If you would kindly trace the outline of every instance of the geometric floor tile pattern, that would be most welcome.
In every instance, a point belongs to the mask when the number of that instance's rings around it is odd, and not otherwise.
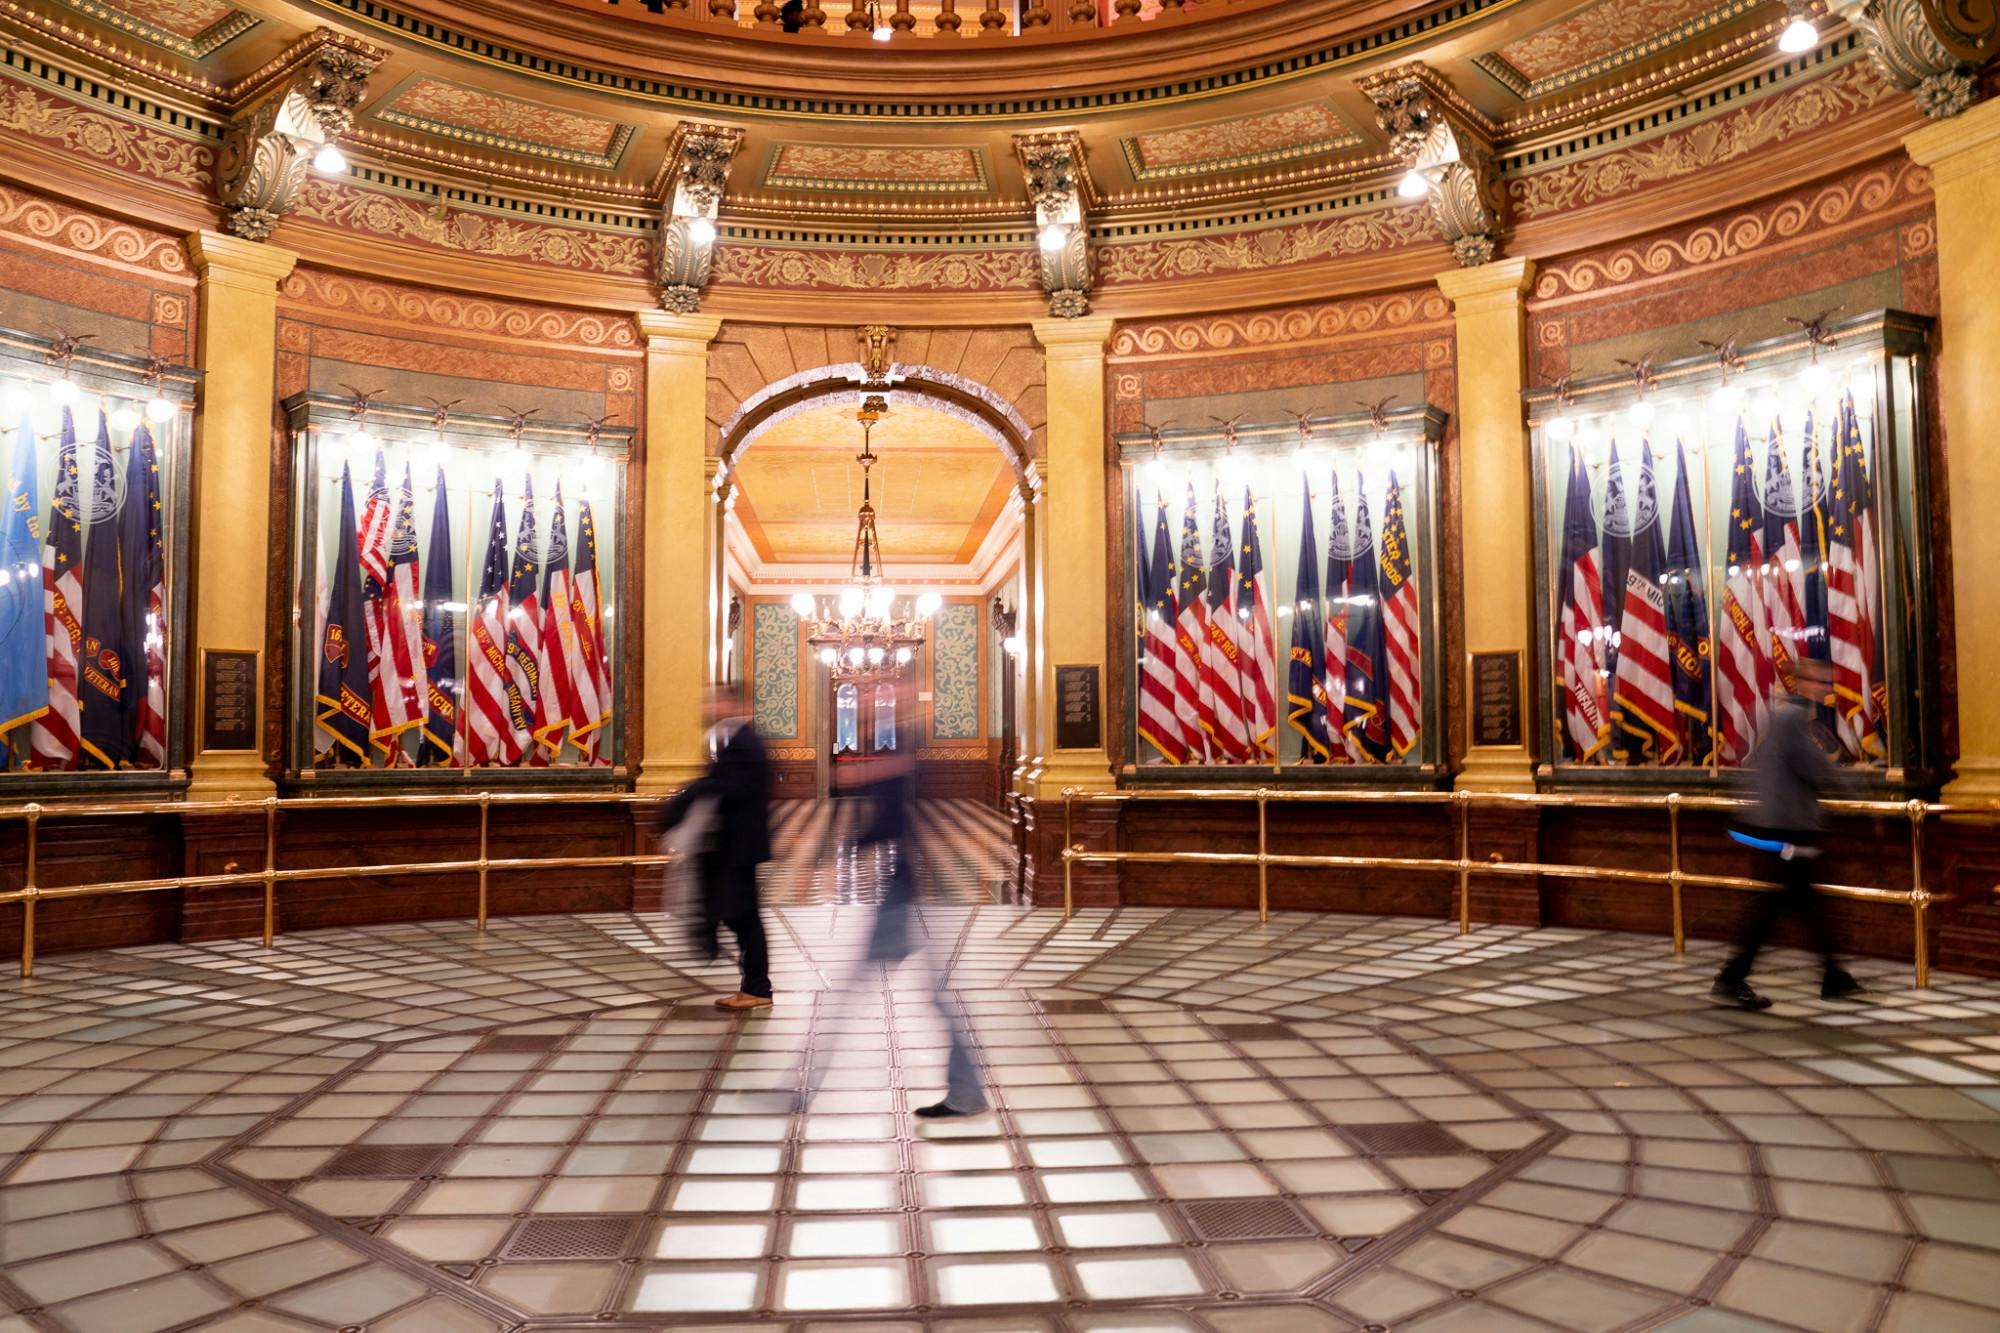
[[[1150,909],[1056,913],[974,903],[929,905],[919,924],[944,997],[972,1032],[995,1112],[934,1126],[907,1114],[937,1093],[946,1038],[929,974],[915,961],[886,979],[861,965],[871,909],[840,901],[771,909],[776,1009],[722,1019],[701,1002],[734,977],[697,959],[670,918],[621,914],[418,924],[282,935],[273,951],[245,941],[56,957],[0,995],[0,1332],[163,1333],[168,1330],[478,1333],[533,1329],[1204,1333],[1545,1330],[2000,1330],[2000,983],[1941,974],[1919,993],[1897,965],[1863,961],[1864,1001],[1823,1003],[1803,955],[1770,954],[1757,983],[1779,1003],[1763,1015],[1714,1008],[1704,994],[1720,950],[1697,942],[1680,958],[1660,938],[1345,916]]]

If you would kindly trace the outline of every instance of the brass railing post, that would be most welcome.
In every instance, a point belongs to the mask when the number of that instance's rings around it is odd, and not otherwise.
[[[479,841],[478,874],[477,928],[482,934],[487,930],[489,898],[489,871],[490,857],[489,836],[490,792],[481,792],[479,803]]]
[[[1470,930],[1470,814],[1472,795],[1471,791],[1461,789],[1452,794],[1458,813],[1459,839],[1457,870],[1458,878],[1458,907],[1460,934],[1465,936]]]
[[[1928,807],[1924,801],[1912,799],[1907,806],[1911,830],[1912,882],[1910,901],[1913,917],[1913,944],[1915,984],[1918,989],[1928,988],[1929,964],[1927,930],[1927,909],[1930,896],[1924,881],[1923,850],[1923,826]]]
[[[25,817],[27,827],[24,857],[23,912],[20,974],[23,979],[32,978],[34,967],[35,932],[38,889],[37,882],[38,831],[41,806],[37,803],[31,803],[26,806]]]
[[[1670,886],[1674,953],[1680,954],[1685,952],[1683,901],[1683,883],[1684,877],[1681,854],[1681,836],[1680,821],[1682,796],[1675,791],[1667,797],[1670,832]]]
[[[276,882],[276,830],[278,801],[275,796],[264,798],[266,841],[262,883],[263,899],[263,945],[267,950],[273,947],[276,930],[275,888]]]
[[[1064,900],[1063,915],[1065,922],[1073,917],[1073,855],[1072,810],[1075,788],[1065,788],[1063,794],[1063,850]]]
[[[1268,790],[1260,787],[1256,793],[1258,824],[1258,898],[1260,925],[1268,923],[1269,900],[1268,886],[1269,855],[1267,817],[1268,801]]]

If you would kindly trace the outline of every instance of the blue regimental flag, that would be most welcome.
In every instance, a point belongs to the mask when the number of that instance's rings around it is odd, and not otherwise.
[[[1825,562],[1829,537],[1828,507],[1829,489],[1814,413],[1807,412],[1799,483],[1801,487],[1799,525],[1804,622],[1803,647],[1809,657],[1831,661],[1830,625]]]
[[[141,768],[164,768],[166,731],[165,674],[166,597],[162,507],[157,447],[148,426],[141,422],[131,436],[126,467],[125,498],[120,520],[125,641],[131,650],[129,699],[131,704],[132,763]]]
[[[1707,766],[1714,751],[1710,667],[1712,657],[1708,615],[1691,498],[1685,444],[1677,446],[1676,484],[1666,556],[1665,590],[1675,709],[1682,719],[1679,760]]]
[[[1663,582],[1665,551],[1650,440],[1642,439],[1640,477],[1629,547],[1630,556],[1617,622],[1618,661],[1613,677],[1613,718],[1620,752],[1636,761],[1674,762],[1678,723],[1674,702],[1666,600]]]
[[[0,517],[0,746],[7,747],[6,767],[17,767],[29,757],[27,725],[46,714],[48,708],[47,633],[42,567],[45,534],[38,495],[36,436],[31,417],[24,415],[15,432],[8,468],[6,510]]]
[[[324,761],[337,765],[366,765],[372,717],[367,659],[364,600],[359,556],[354,491],[350,469],[342,464],[339,528],[335,546],[326,621],[321,634],[315,702],[317,723],[334,741],[323,755]]]
[[[1602,654],[1604,678],[1607,682],[1616,682],[1622,608],[1625,604],[1627,577],[1631,561],[1634,525],[1630,511],[1617,442],[1614,438],[1609,444],[1609,467],[1603,507],[1602,540],[1599,556],[1601,583],[1600,601],[1608,633]]]
[[[543,623],[540,590],[540,546],[531,480],[524,482],[523,506],[510,571],[506,650],[509,673],[513,688],[508,701],[510,709],[518,709],[511,719],[516,732],[527,737],[530,745],[539,720],[542,656],[541,644]],[[537,747],[534,758],[539,762],[542,758]]]
[[[1349,563],[1346,650],[1346,694],[1343,706],[1343,730],[1349,738],[1350,748],[1360,762],[1385,763],[1391,754],[1382,684],[1386,653],[1378,559],[1365,489],[1357,486],[1353,557]]]
[[[1325,763],[1331,758],[1328,730],[1328,702],[1324,686],[1325,644],[1313,499],[1309,479],[1302,479],[1303,497],[1302,524],[1296,573],[1287,688],[1289,725],[1302,736],[1302,762]]]
[[[460,763],[462,748],[462,688],[457,669],[457,614],[452,608],[452,553],[447,482],[442,464],[437,469],[433,515],[424,570],[422,645],[427,680],[428,710],[422,731],[421,762],[439,767]]]
[[[124,604],[127,596],[144,597],[143,591],[126,588],[120,516],[126,497],[125,477],[113,460],[106,416],[100,409],[97,433],[86,472],[90,485],[85,516],[83,644],[78,663],[82,748],[85,767],[111,769],[130,766],[133,748],[132,727],[136,714],[133,680],[134,652],[143,653],[143,644],[127,644]]]

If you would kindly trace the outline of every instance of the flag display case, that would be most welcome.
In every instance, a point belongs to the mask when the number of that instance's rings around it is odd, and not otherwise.
[[[1433,408],[1383,409],[1373,413],[1118,436],[1126,497],[1129,640],[1128,695],[1132,781],[1295,781],[1397,786],[1434,783],[1443,773],[1437,582],[1437,450],[1447,418]]]
[[[1942,772],[1925,390],[1929,321],[1885,310],[1838,322],[1804,322],[1798,333],[1746,345],[1705,343],[1706,354],[1527,391],[1536,497],[1541,781],[1558,785],[1723,786],[1747,763],[1774,702],[1792,691],[1799,658],[1828,662],[1834,687],[1814,710],[1823,746],[1850,771],[1857,791],[1896,792],[1935,788]]]
[[[184,661],[187,552],[187,483],[192,399],[199,372],[153,360],[93,349],[87,336],[51,339],[0,329],[0,448],[6,455],[7,506],[0,518],[0,781],[21,796],[171,787],[185,783]]]
[[[287,400],[294,460],[293,651],[287,770],[291,781],[314,786],[614,784],[624,779],[622,663],[618,612],[624,601],[622,530],[631,430],[598,423],[562,424],[309,393]]]

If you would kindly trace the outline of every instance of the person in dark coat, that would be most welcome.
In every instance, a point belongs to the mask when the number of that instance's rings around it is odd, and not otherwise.
[[[707,774],[690,783],[662,806],[655,827],[661,834],[678,825],[697,801],[713,800],[712,831],[697,861],[702,907],[697,937],[712,962],[719,954],[719,926],[726,925],[737,939],[741,958],[740,991],[716,1001],[717,1007],[735,1011],[768,1008],[773,1004],[766,931],[761,918],[758,867],[772,858],[768,811],[771,774],[767,750],[756,731],[740,689],[732,685],[711,685],[706,701],[712,757]]]
[[[1790,693],[1772,702],[1768,720],[1750,761],[1756,803],[1733,838],[1754,850],[1757,877],[1781,885],[1778,890],[1755,893],[1736,948],[1712,986],[1713,997],[1753,1011],[1768,1008],[1772,1002],[1749,985],[1748,977],[1760,950],[1781,916],[1800,915],[1823,962],[1822,998],[1841,998],[1861,993],[1862,987],[1836,960],[1831,929],[1813,882],[1813,871],[1826,838],[1821,798],[1838,780],[1817,720],[1818,706],[1833,689],[1832,663],[1801,654],[1794,662]]]

